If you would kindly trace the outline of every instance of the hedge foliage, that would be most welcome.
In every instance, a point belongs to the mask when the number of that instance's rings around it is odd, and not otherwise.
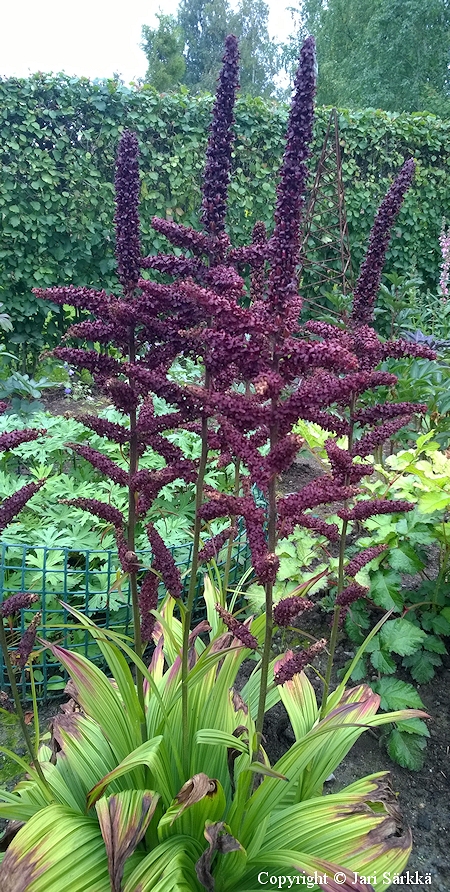
[[[113,185],[114,156],[120,131],[126,126],[138,132],[142,156],[142,235],[145,252],[151,253],[163,247],[163,239],[151,230],[150,219],[155,214],[197,226],[202,168],[212,97],[191,97],[187,92],[160,95],[149,87],[128,89],[113,81],[101,82],[39,74],[26,79],[0,79],[0,299],[14,320],[13,341],[39,349],[55,341],[64,325],[57,308],[49,321],[47,309],[30,294],[33,287],[69,283],[114,288]],[[409,273],[414,267],[429,288],[436,289],[440,258],[438,239],[442,217],[449,214],[450,182],[449,123],[428,115],[396,115],[370,109],[359,112],[340,111],[340,123],[347,210],[354,268],[359,264],[377,204],[404,159],[412,155],[417,161],[417,177],[401,212],[387,263],[398,272]],[[238,102],[236,116],[237,137],[228,224],[235,245],[248,241],[255,219],[270,221],[287,114],[286,106],[245,97]],[[318,109],[312,169],[317,164],[330,111]]]

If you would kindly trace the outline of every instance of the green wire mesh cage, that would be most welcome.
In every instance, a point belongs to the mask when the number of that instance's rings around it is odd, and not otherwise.
[[[36,612],[41,612],[42,616],[37,636],[60,644],[101,664],[102,656],[97,645],[88,631],[79,628],[71,614],[62,606],[61,600],[75,607],[101,627],[132,636],[133,632],[130,587],[120,568],[117,552],[113,550],[75,550],[65,547],[60,548],[7,543],[1,543],[0,548],[0,602],[18,592],[23,591],[37,593],[38,599],[31,609],[23,612],[6,631],[13,651]],[[67,680],[67,675],[59,663],[55,662],[50,652],[37,644],[32,655],[32,665],[38,701],[42,701],[61,695]],[[240,524],[233,545],[229,577],[229,584],[234,587],[251,561],[244,528]],[[189,583],[188,569],[191,563],[192,543],[171,546],[171,552],[184,580],[186,590]],[[31,689],[30,673],[27,667],[17,675],[17,684],[24,700],[30,699]],[[204,617],[201,595],[203,574],[199,573],[194,611],[195,621]],[[1,652],[0,669],[0,689],[9,695],[10,688],[3,657]],[[143,570],[150,566],[151,550],[137,552]],[[225,565],[226,547],[221,551],[217,564],[219,569]],[[165,593],[161,585],[161,597]]]

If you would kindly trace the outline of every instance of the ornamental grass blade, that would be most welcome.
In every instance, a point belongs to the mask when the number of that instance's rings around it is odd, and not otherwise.
[[[201,855],[203,846],[198,842],[188,836],[179,835],[166,840],[154,848],[136,867],[123,885],[123,892],[204,892],[204,888],[200,884],[195,873],[195,863]]]
[[[317,721],[319,714],[316,697],[313,686],[303,671],[294,675],[292,679],[279,686],[280,696],[283,703],[289,716],[294,733],[297,740],[305,736],[311,729]]]
[[[147,741],[126,756],[120,764],[101,779],[89,792],[87,798],[87,807],[89,808],[97,802],[110,782],[133,770],[138,767],[145,765],[150,769],[156,780],[158,779],[158,750],[163,738],[160,736]]]
[[[103,655],[120,692],[126,712],[134,733],[138,740],[141,724],[144,719],[138,697],[134,680],[124,656],[116,646],[106,639],[103,629],[99,628],[81,612],[62,602],[63,607],[73,614],[88,630],[97,643]]]
[[[266,777],[250,798],[240,838],[245,848],[249,845],[254,825],[280,807],[287,799],[302,784],[302,775],[314,757],[324,749],[332,755],[334,751],[336,733],[341,730],[348,731],[348,723],[360,719],[361,704],[348,703],[335,710],[300,740],[295,743],[288,751],[273,767],[275,771],[287,777],[287,783]],[[358,721],[358,726],[355,730],[360,734],[363,729]]]
[[[87,715],[91,717],[98,723],[109,742],[115,754],[119,762],[138,745],[142,738],[134,722],[130,722],[120,695],[111,682],[101,670],[85,657],[48,642],[44,642],[58,661],[63,664],[75,684],[77,692],[77,701]]]
[[[28,780],[25,783],[21,781],[12,793],[4,789],[0,789],[0,818],[8,820],[21,820],[26,821],[48,804],[48,799],[36,782]]]
[[[0,886],[3,892],[62,892],[107,892],[109,886],[108,867],[104,843],[97,822],[90,817],[72,813],[69,809],[58,804],[51,804],[32,817],[18,833],[9,847],[0,868]]]
[[[111,771],[117,766],[117,759],[100,726],[92,719],[78,714],[73,717],[70,730],[62,727],[58,734],[61,748],[56,757],[56,764],[43,763],[42,767],[51,790],[57,801],[82,814],[86,813],[86,797],[91,788],[103,777],[106,771]]]
[[[159,796],[151,791],[132,790],[119,793],[100,799],[95,806],[102,835],[105,845],[108,861],[108,867],[111,886],[111,892],[121,892],[125,862],[145,835],[155,810]]]

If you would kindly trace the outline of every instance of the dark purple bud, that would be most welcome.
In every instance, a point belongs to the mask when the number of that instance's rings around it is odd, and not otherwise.
[[[37,633],[37,629],[41,620],[41,613],[36,613],[27,629],[22,637],[16,650],[10,654],[11,661],[18,669],[23,670],[29,658],[35,643]]]
[[[274,665],[274,680],[277,685],[286,683],[299,673],[320,653],[325,649],[327,643],[326,639],[321,639],[305,650],[299,653],[294,655],[292,651],[288,651],[284,658]]]
[[[27,484],[11,496],[5,499],[0,507],[0,532],[2,532],[15,518],[29,500],[44,484],[46,480],[42,480],[36,483],[31,483]]]
[[[29,442],[35,440],[40,436],[48,432],[43,429],[31,429],[29,430],[18,430],[10,432],[6,432],[0,435],[0,451],[6,451],[11,450],[23,443]]]
[[[348,576],[353,577],[365,566],[376,557],[385,551],[389,547],[385,544],[374,546],[364,549],[349,562],[345,568],[345,574]]]
[[[311,609],[314,605],[312,601],[306,598],[299,596],[294,596],[283,599],[276,604],[273,611],[274,622],[278,625],[284,627],[289,625],[293,619],[305,611]]]
[[[152,550],[152,566],[160,575],[167,591],[173,598],[181,598],[183,587],[179,568],[176,565],[172,554],[165,544],[155,527],[151,523],[147,527],[147,532]]]
[[[24,609],[27,609],[38,600],[38,595],[33,593],[18,592],[3,601],[0,605],[0,615],[3,619],[14,616]]]
[[[252,635],[248,628],[220,605],[216,603],[215,608],[226,626],[233,635],[236,638],[246,647],[252,650],[257,650],[258,646],[258,642],[255,636]]]
[[[140,192],[139,163],[138,159],[139,151],[137,136],[133,132],[125,130],[122,135],[119,144],[116,167],[115,185],[116,201],[115,225],[116,229],[116,254],[118,266],[118,277],[126,293],[136,288],[140,274],[141,259],[139,229],[139,196]]]

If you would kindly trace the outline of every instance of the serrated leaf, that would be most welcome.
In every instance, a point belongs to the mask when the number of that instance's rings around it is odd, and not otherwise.
[[[403,767],[413,770],[419,770],[423,766],[426,744],[426,739],[422,736],[400,732],[398,729],[394,729],[389,736],[387,747],[388,752],[391,758]]]
[[[428,728],[424,720],[417,717],[413,717],[413,718],[398,722],[397,726],[399,731],[411,734],[417,734],[426,737],[430,737],[430,733]]]
[[[413,654],[422,643],[427,636],[423,630],[415,626],[407,620],[400,618],[386,622],[380,632],[380,637],[384,648],[402,656]]]
[[[436,634],[450,635],[450,608],[444,608],[439,615],[433,617],[431,621],[431,626],[433,630]],[[448,619],[447,616],[447,611],[448,613]]]
[[[418,708],[423,708],[423,704],[417,690],[410,684],[402,681],[396,678],[383,678],[370,686],[381,696],[380,708],[385,711],[400,709],[407,707]]]
[[[414,680],[421,684],[429,682],[435,676],[435,666],[442,666],[442,661],[439,655],[421,650],[414,654],[405,657],[402,662],[405,667],[409,669]]]
[[[401,580],[399,574],[391,570],[378,569],[372,577],[370,594],[375,603],[387,610],[400,610],[403,605],[403,598],[400,590],[401,586]]]
[[[439,654],[446,654],[447,650],[443,641],[438,636],[434,635],[427,635],[423,643],[423,647],[426,651],[433,652]]]
[[[397,667],[396,663],[392,658],[388,652],[376,648],[370,656],[370,660],[375,669],[382,674],[391,674],[396,671]]]
[[[401,545],[392,550],[389,554],[389,563],[392,568],[400,573],[413,574],[423,569],[424,564],[417,552],[409,543],[402,543]]]
[[[355,602],[350,608],[345,621],[345,627],[348,635],[351,641],[359,645],[364,639],[367,631],[370,625],[370,619],[368,613],[368,607],[366,603],[362,602]]]

